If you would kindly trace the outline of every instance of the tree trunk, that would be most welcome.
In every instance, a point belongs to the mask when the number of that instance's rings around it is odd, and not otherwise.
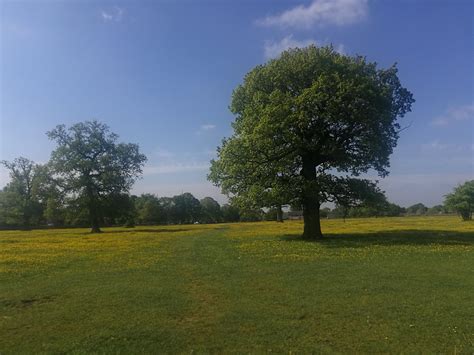
[[[283,214],[282,207],[283,206],[279,205],[275,208],[277,208],[277,214],[276,218],[277,222],[279,222],[283,223]]]
[[[93,216],[91,216],[91,233],[101,233],[100,225],[99,223],[99,219],[97,215]]]
[[[92,188],[88,188],[89,210],[89,215],[91,226],[91,233],[101,233],[100,225],[99,220],[99,211],[97,201],[94,195]]]
[[[472,212],[471,212],[467,210],[463,210],[459,212],[461,213],[460,214],[463,221],[467,221],[472,220]]]
[[[321,226],[320,221],[320,207],[319,203],[317,199],[311,198],[305,198],[303,205],[304,230],[303,235],[303,239],[318,239],[322,238]]]
[[[302,156],[303,165],[301,173],[304,179],[304,186],[302,203],[303,207],[304,228],[303,237],[305,239],[318,239],[322,238],[320,222],[320,210],[319,193],[316,178],[316,165],[310,156]]]
[[[26,230],[31,230],[31,222],[30,224],[31,219],[28,211],[23,214],[23,229]]]

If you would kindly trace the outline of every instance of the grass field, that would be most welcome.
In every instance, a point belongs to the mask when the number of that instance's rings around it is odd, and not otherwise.
[[[234,352],[333,352],[474,353],[474,223],[462,222],[454,217],[390,218],[323,221],[323,230],[328,238],[319,242],[308,242],[297,239],[302,230],[302,222],[167,226],[105,229],[104,234],[92,235],[85,229],[18,231],[0,231],[0,353],[69,353]]]

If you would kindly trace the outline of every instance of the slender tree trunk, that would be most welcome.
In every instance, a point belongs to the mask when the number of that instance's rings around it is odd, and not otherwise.
[[[23,216],[23,229],[27,230],[31,230],[31,224],[30,220],[31,220],[30,216],[28,212],[25,212]]]
[[[23,200],[22,207],[23,212],[22,215],[22,219],[23,227],[25,230],[29,230],[30,228],[30,205],[28,200],[24,201]]]
[[[100,225],[98,216],[96,215],[98,214],[91,214],[90,218],[91,220],[91,233],[101,233]]]
[[[279,205],[275,208],[277,208],[277,214],[276,218],[277,222],[279,222],[283,223],[283,214],[282,207],[283,206]]]
[[[89,211],[89,215],[91,227],[91,233],[101,233],[99,218],[99,211],[97,201],[94,195],[92,188],[89,187],[88,189]]]
[[[322,238],[320,222],[320,204],[318,196],[318,187],[316,183],[316,165],[310,156],[303,156],[303,165],[301,173],[305,181],[304,184],[305,184],[303,194],[303,209],[304,227],[303,238],[308,239],[318,239]]]

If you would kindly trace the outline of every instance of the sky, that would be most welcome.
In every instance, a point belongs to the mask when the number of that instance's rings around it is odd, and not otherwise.
[[[164,1],[22,1],[0,0],[0,159],[11,160],[21,155],[40,163],[47,162],[54,145],[45,134],[57,125],[95,119],[104,122],[125,142],[137,143],[148,158],[142,177],[131,191],[136,194],[147,192],[163,197],[191,191],[198,199],[209,195],[222,203],[227,200],[206,178],[210,161],[222,139],[231,135],[233,117],[228,108],[233,90],[253,67],[277,56],[286,48],[330,44],[340,52],[349,55],[360,54],[386,68],[397,61],[402,84],[412,92],[416,100],[410,113],[399,122],[405,129],[391,158],[390,176],[379,181],[390,201],[405,206],[420,202],[430,206],[441,203],[444,195],[460,183],[474,178],[474,33],[473,26],[474,2],[469,0],[422,1],[356,0],[231,1],[168,0]],[[8,172],[0,170],[0,187],[8,182]]]

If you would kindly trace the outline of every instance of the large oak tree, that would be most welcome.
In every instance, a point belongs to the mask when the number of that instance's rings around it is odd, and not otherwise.
[[[54,129],[47,133],[49,138],[57,143],[57,148],[51,153],[50,165],[58,183],[67,193],[72,194],[85,202],[85,206],[88,210],[92,232],[100,232],[100,219],[104,201],[115,195],[127,193],[142,172],[142,168],[146,160],[145,155],[141,154],[137,144],[117,143],[118,136],[110,131],[108,126],[96,121],[88,121],[75,124],[68,129],[63,125],[59,125]]]
[[[227,195],[259,200],[257,191],[282,191],[289,204],[297,203],[303,206],[304,224],[304,238],[321,238],[319,211],[321,203],[331,201],[341,204],[352,204],[378,194],[378,189],[373,182],[356,177],[373,169],[382,177],[388,175],[389,157],[397,143],[400,130],[399,119],[409,112],[414,101],[411,93],[400,85],[396,65],[380,70],[375,63],[368,62],[364,57],[338,54],[332,47],[320,47],[310,46],[302,49],[293,49],[283,52],[281,56],[251,70],[233,93],[230,108],[236,117],[233,123],[234,135],[224,141],[218,149],[218,158],[212,161],[209,179],[221,188]]]

